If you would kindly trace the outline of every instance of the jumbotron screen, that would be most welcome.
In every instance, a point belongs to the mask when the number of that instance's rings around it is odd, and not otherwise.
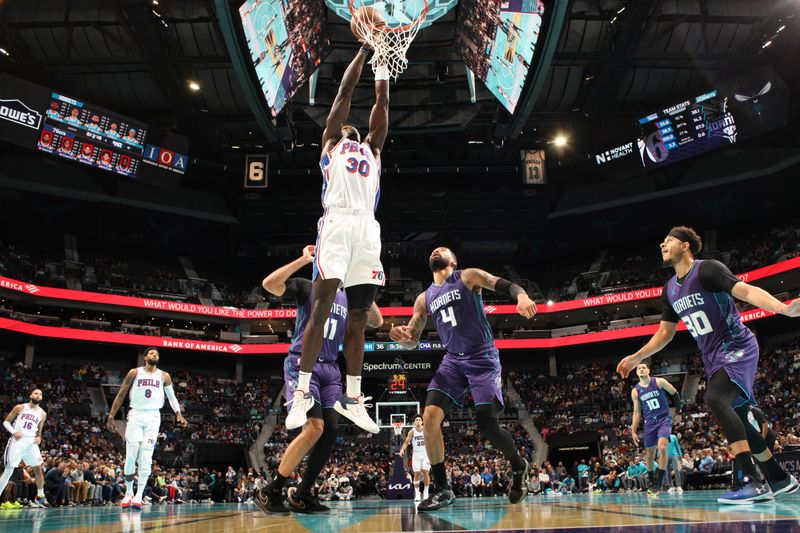
[[[641,162],[644,167],[663,166],[737,141],[737,127],[729,106],[727,97],[719,95],[716,89],[702,95],[684,101],[639,119],[640,133],[638,144]]]
[[[487,87],[510,113],[514,112],[530,69],[536,45],[538,41],[544,12],[544,4],[539,0],[462,0],[459,6],[454,49],[465,64]]]
[[[38,150],[128,177],[135,177],[143,152],[147,130],[145,125],[76,99],[52,92],[37,144]]]
[[[239,9],[244,34],[257,77],[273,117],[277,116],[298,90],[331,52],[331,45],[325,21],[326,12],[323,0],[247,0]]]

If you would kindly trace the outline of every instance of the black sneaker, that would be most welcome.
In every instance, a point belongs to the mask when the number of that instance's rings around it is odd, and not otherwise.
[[[296,491],[292,491],[287,494],[287,501],[290,510],[297,513],[305,513],[309,514],[328,513],[330,508],[320,503],[317,497],[307,494],[300,494]]]
[[[529,470],[529,463],[527,460],[523,459],[525,463],[525,468],[521,471],[512,472],[512,483],[508,497],[511,504],[516,504],[524,500],[527,495],[528,491],[525,481],[527,478]]]
[[[451,489],[449,487],[441,489],[435,489],[433,494],[419,504],[417,508],[418,512],[430,511],[434,511],[446,506],[451,505],[456,499]]]
[[[282,494],[278,492],[270,492],[265,488],[263,488],[255,494],[254,502],[259,509],[268,514],[288,514],[289,510],[284,506],[283,501]]]
[[[800,485],[792,474],[787,473],[787,474],[784,480],[772,483],[771,481],[769,484],[771,489],[775,497],[784,494],[791,494],[797,491]]]

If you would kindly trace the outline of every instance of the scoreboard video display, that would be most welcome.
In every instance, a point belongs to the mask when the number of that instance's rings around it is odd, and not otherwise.
[[[704,94],[669,107],[639,119],[640,133],[638,141],[638,148],[641,162],[644,167],[655,167],[673,163],[719,147],[735,143],[737,139],[737,126],[729,107],[728,98],[720,95],[715,89]]]
[[[135,177],[142,157],[147,130],[145,125],[128,118],[121,116],[84,102],[53,92],[51,96],[37,144],[37,149],[44,152],[128,177]]]
[[[480,79],[510,113],[514,112],[530,69],[541,28],[544,5],[541,0],[461,0],[457,22],[454,49],[468,68]]]

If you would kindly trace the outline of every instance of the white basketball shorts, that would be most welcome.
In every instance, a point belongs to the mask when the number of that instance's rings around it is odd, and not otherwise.
[[[380,225],[371,211],[354,209],[331,208],[319,219],[314,266],[314,279],[340,279],[344,288],[362,284],[385,285],[385,276],[380,259],[381,247]]]

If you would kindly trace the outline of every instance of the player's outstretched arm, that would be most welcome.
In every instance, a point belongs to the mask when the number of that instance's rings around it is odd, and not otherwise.
[[[109,430],[116,431],[116,427],[114,423],[114,418],[121,407],[136,377],[137,373],[137,369],[131,369],[126,376],[114,400],[111,408],[109,412],[106,425]]]
[[[175,394],[172,380],[170,374],[166,372],[163,372],[164,376],[164,391],[171,407],[175,413],[177,422],[181,427],[186,427],[188,424],[181,412],[180,405]]]
[[[380,328],[384,322],[380,309],[374,301],[373,303],[369,310],[368,310],[366,326],[367,328],[374,329]]]
[[[3,425],[7,432],[8,432],[18,441],[22,436],[21,432],[15,431],[12,424],[23,408],[23,404],[19,404],[14,406],[3,422]]]
[[[536,305],[520,286],[514,283],[499,277],[493,275],[483,270],[475,268],[469,268],[462,271],[461,278],[463,283],[472,291],[476,287],[492,290],[500,294],[506,294],[517,303],[517,310],[520,315],[526,318],[531,318],[537,313]]]
[[[388,134],[389,114],[389,79],[378,79],[376,74],[375,88],[376,96],[376,100],[371,111],[369,122],[369,132],[365,140],[369,145],[375,157],[379,160],[382,149]]]
[[[389,333],[390,339],[401,344],[405,349],[415,349],[427,322],[427,312],[425,298],[425,293],[421,293],[415,301],[413,314],[407,325],[393,326]]]
[[[306,265],[314,261],[315,245],[307,245],[303,250],[301,257],[277,269],[268,275],[262,282],[262,287],[270,293],[276,296],[282,296],[286,290],[286,281],[296,272]]]
[[[641,361],[663,349],[673,338],[677,327],[677,323],[662,320],[657,331],[645,345],[637,352],[622,359],[617,367],[617,371],[623,378],[627,378],[629,374]]]
[[[634,408],[632,419],[631,428],[631,436],[635,444],[638,446],[639,442],[639,438],[637,433],[638,429],[641,419],[641,408],[638,393],[635,387],[631,392],[631,396]]]
[[[800,299],[796,299],[788,304],[781,302],[764,289],[742,282],[737,282],[731,290],[731,294],[736,298],[767,311],[778,314],[782,314],[791,317],[796,317],[800,316]]]
[[[336,143],[341,136],[341,130],[349,114],[350,110],[352,95],[357,84],[361,76],[362,69],[369,50],[363,47],[359,51],[346,70],[341,81],[337,95],[333,103],[326,121],[326,126],[323,133],[322,142],[323,153],[328,151],[333,147],[328,145],[328,143]]]

